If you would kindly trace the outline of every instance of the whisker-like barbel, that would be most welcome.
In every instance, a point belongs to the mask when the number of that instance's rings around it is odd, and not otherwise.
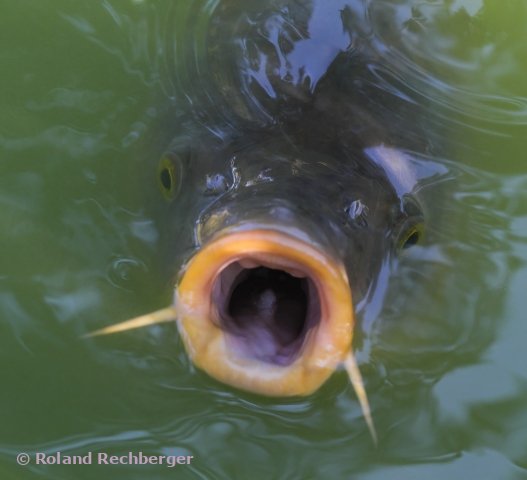
[[[86,338],[111,334],[157,324],[176,320],[177,315],[175,306],[171,306],[143,315],[133,318],[117,324],[111,325],[83,335],[81,338]]]
[[[351,350],[344,361],[344,365],[361,406],[363,416],[366,422],[375,445],[377,445],[377,436],[371,413],[371,411],[363,380],[355,358]]]

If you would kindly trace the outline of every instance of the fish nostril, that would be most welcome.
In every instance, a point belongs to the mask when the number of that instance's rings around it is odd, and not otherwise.
[[[223,175],[218,173],[216,174],[207,175],[205,179],[205,189],[204,194],[208,196],[209,195],[218,195],[224,193],[229,190],[230,187],[228,179]]]
[[[361,227],[366,227],[368,224],[367,218],[368,214],[368,207],[359,199],[358,199],[351,202],[344,210],[348,221],[351,221]]]

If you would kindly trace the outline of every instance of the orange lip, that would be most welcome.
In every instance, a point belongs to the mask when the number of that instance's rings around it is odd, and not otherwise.
[[[270,396],[308,395],[321,386],[350,352],[354,320],[351,295],[347,277],[343,266],[311,243],[288,232],[269,228],[259,227],[252,229],[227,231],[205,245],[188,263],[176,292],[176,302],[178,314],[178,326],[188,354],[195,364],[217,380],[238,388]],[[303,277],[311,286],[310,295],[315,297],[316,308],[312,309],[316,317],[309,327],[304,327],[299,347],[289,362],[282,364],[264,359],[249,347],[239,348],[244,339],[223,326],[217,296],[213,294],[226,271],[234,272],[231,277],[241,270],[259,267],[282,271],[294,277]]]

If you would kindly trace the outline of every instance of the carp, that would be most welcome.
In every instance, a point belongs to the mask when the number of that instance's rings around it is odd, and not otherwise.
[[[269,2],[280,8],[246,14],[240,33],[230,32],[237,46],[227,53],[226,41],[211,43],[210,67],[216,90],[215,98],[227,113],[212,127],[208,124],[197,137],[193,132],[179,135],[159,164],[159,185],[179,225],[193,225],[194,251],[180,269],[171,307],[93,332],[91,336],[112,333],[175,319],[187,353],[195,365],[222,382],[244,390],[271,396],[309,395],[320,387],[341,364],[348,371],[373,439],[375,431],[365,390],[352,350],[356,305],[375,291],[381,269],[390,265],[400,252],[421,241],[427,213],[419,198],[419,188],[442,173],[434,164],[421,161],[417,154],[430,151],[422,111],[403,84],[387,83],[381,74],[384,59],[368,42],[357,40],[352,10],[335,10],[344,33],[337,38],[330,30],[310,34],[309,25],[317,15],[327,18],[328,11],[316,12],[320,2],[281,2]],[[225,23],[215,19],[211,28],[216,38],[226,39]],[[302,22],[291,8],[302,3],[316,7],[302,10]],[[230,69],[219,66],[220,58],[234,58]]]

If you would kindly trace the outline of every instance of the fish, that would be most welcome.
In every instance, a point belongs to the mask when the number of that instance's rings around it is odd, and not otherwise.
[[[159,186],[179,225],[192,225],[194,248],[179,270],[171,306],[85,335],[94,337],[175,320],[187,354],[195,365],[220,382],[261,395],[282,397],[310,395],[317,390],[342,366],[350,377],[373,440],[378,440],[367,395],[352,347],[357,305],[375,292],[380,272],[404,251],[423,240],[427,212],[419,197],[420,189],[443,173],[433,162],[421,162],[415,152],[431,151],[421,117],[409,92],[386,87],[377,77],[384,60],[369,44],[357,47],[351,34],[344,36],[340,47],[328,32],[306,47],[307,35],[288,36],[290,44],[282,54],[289,62],[273,66],[281,57],[260,44],[261,30],[277,12],[273,11],[245,20],[252,30],[243,32],[253,40],[234,44],[247,46],[238,51],[228,80],[217,73],[215,104],[224,102],[226,117],[211,128],[210,122],[196,134],[195,124],[177,136],[158,166]],[[322,70],[308,79],[294,74],[308,71],[309,65],[323,65]],[[217,51],[212,48],[211,69],[219,69]],[[215,33],[223,38],[225,22],[216,22]],[[303,41],[303,56],[290,54]],[[283,22],[282,28],[290,28],[296,18]],[[280,2],[293,8],[298,2]],[[266,65],[263,72],[256,62]]]

